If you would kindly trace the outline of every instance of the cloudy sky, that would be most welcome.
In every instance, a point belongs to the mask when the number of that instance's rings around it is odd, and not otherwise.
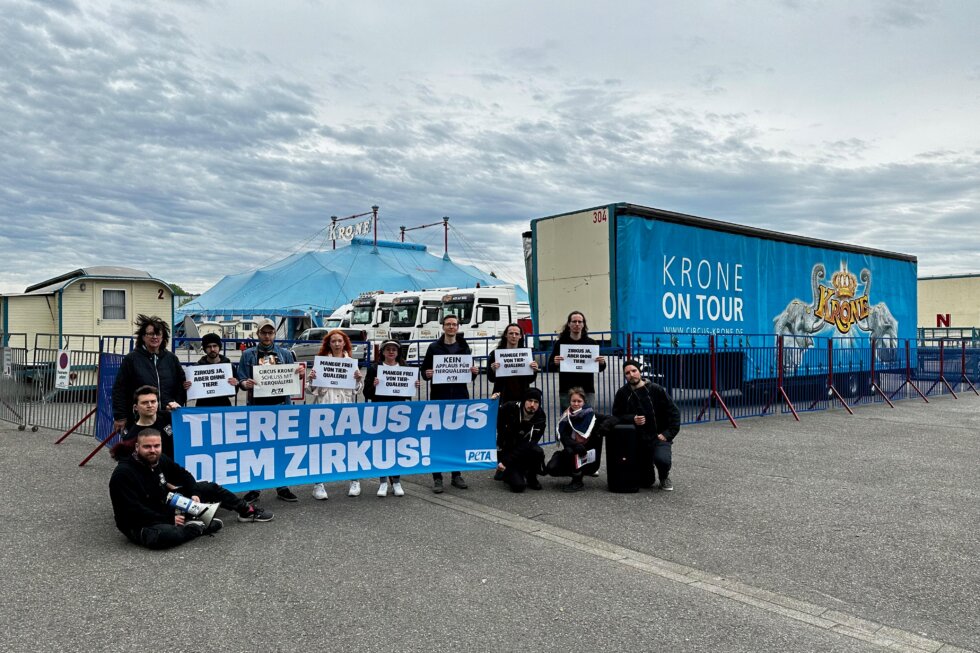
[[[920,276],[980,271],[980,3],[973,0],[619,0],[609,3],[569,0],[380,2],[246,1],[132,3],[4,0],[0,25],[0,292],[21,292],[27,285],[84,265],[134,266],[199,293],[226,274],[246,271],[297,249],[322,246],[329,215],[347,216],[380,204],[381,237],[397,239],[398,228],[451,218],[450,254],[523,282],[520,236],[531,218],[620,201],[918,255]],[[441,253],[441,230],[428,228],[409,235]]]

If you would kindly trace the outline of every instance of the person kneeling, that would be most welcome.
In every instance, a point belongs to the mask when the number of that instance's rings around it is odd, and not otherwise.
[[[238,520],[244,522],[265,522],[273,520],[273,514],[247,503],[218,484],[207,482],[197,482],[189,472],[162,453],[162,439],[159,430],[149,428],[141,431],[136,435],[135,449],[131,455],[120,459],[112,474],[109,485],[109,492],[117,528],[131,541],[151,549],[164,549],[180,545],[203,534],[219,531],[223,523],[216,517],[207,525],[191,516],[178,513],[168,503],[169,493],[178,493],[197,502],[220,503],[221,507],[238,513]]]
[[[562,415],[557,426],[557,433],[562,448],[554,453],[546,468],[548,474],[556,477],[571,476],[571,482],[562,488],[562,492],[576,492],[584,489],[583,476],[597,471],[600,465],[602,442],[601,430],[596,428],[597,417],[593,410],[586,402],[586,395],[582,388],[576,387],[568,391],[569,407]]]
[[[513,492],[523,492],[526,486],[536,490],[543,489],[536,476],[542,472],[544,461],[544,452],[538,444],[546,428],[546,416],[540,406],[542,394],[537,388],[529,388],[525,391],[523,401],[506,402],[500,406],[497,419],[498,472]]]

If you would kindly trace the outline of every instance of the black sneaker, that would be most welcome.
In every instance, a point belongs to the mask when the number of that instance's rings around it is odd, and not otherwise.
[[[451,485],[459,489],[468,489],[468,485],[460,474],[456,476],[452,476]]]
[[[502,481],[504,477],[504,471],[498,469],[495,473],[493,477],[493,480],[498,481]]]
[[[247,503],[252,503],[258,500],[260,496],[260,491],[256,490],[250,490],[243,496],[243,500]]]
[[[204,528],[203,534],[208,535],[212,535],[217,532],[223,527],[223,523],[221,519],[217,518],[213,518],[209,524]]]
[[[277,488],[277,497],[281,500],[287,502],[298,502],[298,497],[287,487]]]
[[[255,505],[250,505],[244,510],[239,512],[238,521],[243,522],[267,522],[272,521],[274,517],[273,513],[266,511]]]
[[[536,476],[528,476],[526,483],[527,487],[532,490],[543,490],[542,486],[540,482]]]
[[[562,492],[569,493],[576,492],[580,491],[584,489],[584,484],[581,480],[577,479],[573,479],[569,484],[562,487]]]
[[[660,485],[660,489],[664,491],[673,491],[674,487],[671,480],[669,476],[661,480]]]
[[[444,492],[443,479],[434,479],[433,492],[437,494],[440,494]]]
[[[203,522],[198,520],[189,520],[185,522],[183,527],[186,532],[190,532],[195,536],[200,536],[204,534],[205,530],[205,526]]]

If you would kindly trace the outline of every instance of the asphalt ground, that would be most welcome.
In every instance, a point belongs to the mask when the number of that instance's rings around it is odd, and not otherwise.
[[[329,484],[330,500],[314,502],[308,487],[296,488],[301,502],[287,505],[263,491],[263,505],[277,513],[271,524],[242,524],[227,516],[223,531],[170,551],[150,552],[130,544],[113,526],[106,487],[114,463],[102,452],[82,469],[77,464],[92,448],[93,439],[74,435],[58,446],[55,431],[24,432],[0,422],[0,651],[412,651],[463,650],[542,651],[935,651],[980,650],[980,463],[980,398],[972,394],[857,408],[853,416],[841,410],[742,420],[737,430],[722,422],[682,429],[674,449],[674,492],[608,493],[603,476],[586,479],[588,490],[570,495],[559,492],[563,479],[544,479],[545,490],[513,495],[487,472],[466,476],[471,488],[433,495],[429,476],[405,477],[408,497],[376,498],[377,480],[365,481],[362,497],[346,498],[346,483]]]

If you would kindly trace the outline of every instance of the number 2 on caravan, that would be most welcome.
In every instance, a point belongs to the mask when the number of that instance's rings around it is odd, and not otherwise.
[[[603,208],[603,209],[594,210],[592,214],[592,220],[593,224],[607,223],[608,218],[608,214],[607,209]]]

